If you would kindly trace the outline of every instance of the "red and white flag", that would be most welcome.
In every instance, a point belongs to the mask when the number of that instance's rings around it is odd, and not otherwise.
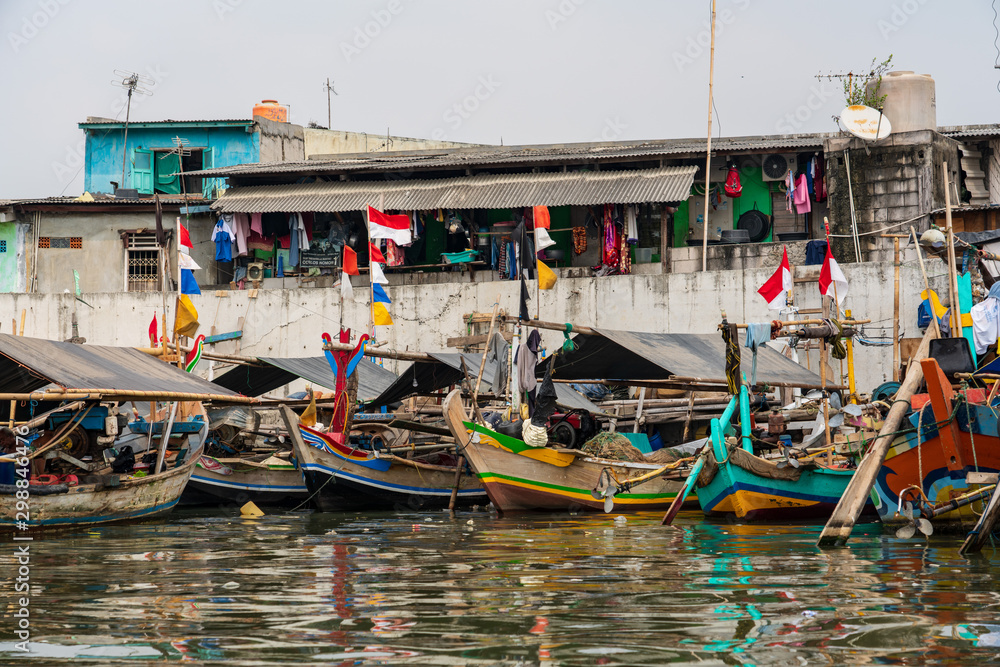
[[[369,243],[369,252],[370,262],[376,262],[384,264],[387,263],[385,258],[383,254],[377,246],[373,243]]]
[[[404,214],[388,215],[368,206],[369,234],[371,239],[391,239],[398,245],[409,245],[412,240],[410,229],[410,217]]]
[[[180,219],[178,216],[179,234],[179,244],[181,252],[186,252],[193,247],[188,230],[183,224],[180,224]]]
[[[820,293],[834,299],[840,308],[848,292],[848,283],[846,278],[839,265],[833,256],[828,241],[825,259],[820,273],[819,282]]]
[[[769,309],[780,310],[787,306],[787,295],[793,285],[791,272],[787,254],[787,248],[784,248],[782,262],[776,271],[757,292],[768,302]]]

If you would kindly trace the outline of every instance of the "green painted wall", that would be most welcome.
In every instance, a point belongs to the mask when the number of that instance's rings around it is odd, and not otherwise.
[[[755,204],[757,209],[768,216],[772,215],[771,194],[771,184],[763,181],[761,167],[752,166],[740,169],[740,180],[742,187],[742,196],[732,200],[733,222],[733,228],[743,212],[753,209]],[[673,247],[685,247],[689,225],[689,208],[692,198],[680,203],[674,217],[674,236]],[[695,205],[702,205],[703,188],[697,188],[699,193],[695,199]],[[772,241],[773,230],[764,241]],[[696,190],[692,186],[692,193]]]

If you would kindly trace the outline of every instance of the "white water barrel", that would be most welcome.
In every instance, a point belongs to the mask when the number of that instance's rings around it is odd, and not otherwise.
[[[886,95],[883,112],[890,122],[894,133],[937,129],[936,115],[935,82],[929,74],[916,74],[912,71],[892,71],[883,75],[879,95]]]

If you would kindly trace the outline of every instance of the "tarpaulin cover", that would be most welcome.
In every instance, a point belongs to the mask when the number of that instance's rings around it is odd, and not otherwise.
[[[460,384],[464,377],[461,368],[461,362],[464,357],[469,375],[474,383],[479,371],[482,359],[482,354],[462,353],[432,353],[428,355],[436,361],[417,361],[404,371],[395,382],[380,395],[369,403],[369,408],[395,403],[413,394],[423,394],[430,393],[449,386]],[[566,409],[580,409],[595,413],[600,413],[600,409],[581,394],[568,386],[556,384],[557,404]],[[489,387],[494,380],[495,365],[487,362],[483,372],[481,387]]]
[[[579,347],[572,352],[559,354],[556,359],[554,377],[558,379],[649,380],[666,380],[671,376],[692,377],[725,381],[725,347],[720,334],[683,334],[630,332],[606,329],[596,329],[599,335],[578,335],[573,339]],[[782,382],[819,385],[821,380],[819,376],[787,358],[773,349],[763,347],[758,350],[757,381],[764,384]],[[749,379],[752,366],[752,350],[743,347],[744,332],[740,332],[741,370]],[[539,366],[536,373],[541,376],[545,368]]]
[[[67,389],[102,389],[126,392],[179,392],[209,395],[236,395],[232,391],[182,370],[134,348],[86,345],[0,334],[0,380],[5,392],[18,393],[32,392],[53,383]]]
[[[258,357],[259,361],[264,362],[268,366],[237,366],[215,379],[215,383],[250,396],[258,396],[283,386],[300,377],[317,386],[331,390],[335,389],[335,378],[327,361],[325,357],[289,358],[278,358]],[[364,358],[358,365],[356,371],[359,377],[358,399],[364,401],[374,398],[380,394],[396,380],[396,374]]]

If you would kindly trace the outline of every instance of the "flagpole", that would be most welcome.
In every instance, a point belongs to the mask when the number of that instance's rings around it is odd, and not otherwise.
[[[179,215],[176,217],[177,237],[177,241],[175,245],[177,265],[178,269],[177,274],[177,304],[179,305],[183,292],[182,273],[180,258],[181,238],[181,219]],[[177,364],[179,368],[183,368],[183,356],[180,350],[180,342],[175,330],[175,342],[177,351],[179,358]],[[177,310],[175,307],[175,327],[176,325]]]

